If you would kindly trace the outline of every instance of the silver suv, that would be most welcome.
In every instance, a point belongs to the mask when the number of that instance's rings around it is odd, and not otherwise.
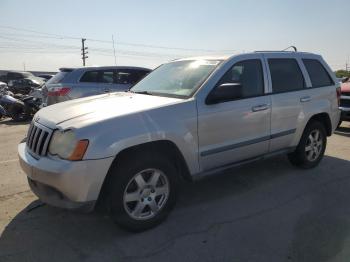
[[[292,164],[302,168],[311,168],[317,166],[324,154],[327,140],[338,124],[340,113],[338,107],[339,97],[337,93],[338,83],[333,73],[321,56],[308,53],[288,52],[257,52],[232,56],[228,58],[218,57],[189,58],[170,62],[159,67],[138,83],[128,92],[112,93],[65,102],[42,109],[36,115],[29,129],[26,143],[19,144],[18,150],[21,166],[27,175],[30,187],[41,200],[52,205],[67,208],[93,207],[98,199],[108,205],[113,220],[124,228],[135,231],[147,229],[160,223],[174,206],[179,179],[184,178],[193,180],[217,173],[228,168],[279,154],[287,154]]]
[[[108,67],[95,67],[71,68],[61,68],[59,73],[58,73],[47,82],[43,88],[44,102],[48,105],[73,99],[105,93],[119,91],[125,91],[129,89],[151,71],[150,69],[137,67],[120,67],[110,66]]]

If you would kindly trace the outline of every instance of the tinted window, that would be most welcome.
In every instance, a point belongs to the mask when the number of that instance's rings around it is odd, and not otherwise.
[[[307,70],[313,87],[320,87],[332,85],[335,83],[333,81],[326,70],[320,62],[314,59],[303,59],[303,62]]]
[[[87,72],[81,77],[80,82],[101,83],[113,83],[114,79],[114,72],[113,70],[105,71],[101,70],[97,70],[95,71],[89,71]]]
[[[260,60],[248,60],[236,63],[229,71],[227,71],[218,84],[219,85],[227,83],[238,83],[242,85],[242,98],[257,96],[264,94],[264,86],[262,65]]]
[[[101,72],[100,77],[98,82],[105,83],[113,83],[114,81],[114,71],[110,71],[112,70],[108,71],[99,71]]]
[[[91,82],[95,83],[98,82],[98,78],[99,72],[97,71],[89,71],[85,73],[83,73],[85,74],[81,77],[80,82]]]
[[[116,77],[116,83],[119,84],[129,84],[133,85],[140,81],[147,73],[148,72],[140,70],[122,69],[118,69]]]
[[[11,79],[22,79],[23,77],[21,74],[17,73],[8,73],[8,78]]]
[[[295,59],[270,59],[268,60],[272,81],[272,89],[274,93],[286,92],[296,90],[300,90],[305,87],[305,83],[304,78],[297,62]]]

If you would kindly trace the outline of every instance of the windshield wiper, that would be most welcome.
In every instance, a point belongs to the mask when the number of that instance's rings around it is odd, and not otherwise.
[[[129,90],[128,92],[139,94],[154,95],[153,93],[146,91],[137,91]]]

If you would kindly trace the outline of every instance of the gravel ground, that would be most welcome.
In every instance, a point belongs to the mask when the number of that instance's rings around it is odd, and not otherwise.
[[[285,157],[279,157],[251,164],[211,178],[194,183],[182,183],[177,206],[167,220],[157,228],[138,234],[127,233],[115,226],[107,216],[97,213],[85,214],[67,211],[43,205],[29,190],[24,173],[20,169],[17,159],[17,145],[25,136],[29,124],[16,124],[4,119],[0,125],[0,261],[179,261],[306,261],[310,262],[335,261],[349,261],[350,251],[350,124],[346,123],[329,139],[326,155],[318,167],[311,170],[300,170],[290,165]]]

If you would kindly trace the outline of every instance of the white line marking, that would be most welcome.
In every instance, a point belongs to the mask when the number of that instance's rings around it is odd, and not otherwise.
[[[0,164],[2,164],[14,162],[18,161],[17,157],[16,159],[12,159],[3,161],[0,161]]]

